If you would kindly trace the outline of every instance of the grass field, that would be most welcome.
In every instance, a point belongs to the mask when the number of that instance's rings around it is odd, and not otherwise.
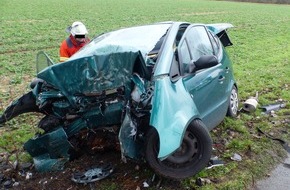
[[[219,156],[227,161],[231,155],[236,152],[244,156],[243,162],[230,162],[226,165],[213,170],[201,172],[197,177],[209,177],[217,179],[216,183],[203,186],[203,189],[243,189],[248,187],[253,179],[263,176],[266,172],[267,168],[277,161],[277,157],[283,155],[283,151],[278,144],[266,138],[258,139],[252,136],[256,133],[256,127],[290,140],[290,128],[289,124],[290,110],[290,26],[290,5],[281,5],[194,0],[124,0],[120,1],[114,0],[61,0],[1,0],[0,7],[0,114],[10,101],[28,91],[29,82],[36,76],[35,61],[35,56],[38,51],[42,50],[48,53],[54,61],[58,61],[58,54],[60,42],[68,36],[64,29],[73,22],[77,20],[84,22],[89,30],[90,38],[107,31],[124,27],[171,20],[204,23],[214,23],[227,22],[236,26],[228,31],[234,46],[227,49],[234,64],[235,76],[238,83],[241,102],[259,92],[259,105],[265,105],[280,100],[287,101],[287,107],[277,113],[277,117],[272,118],[262,114],[259,110],[251,114],[242,113],[237,121],[228,119],[220,125],[220,129],[212,132],[214,141],[217,136],[226,139],[225,150]],[[35,125],[36,118],[30,115],[9,121],[5,126],[11,129],[2,129],[1,134],[0,146],[3,151],[9,151],[18,147],[30,137],[34,135],[35,129],[29,125]],[[184,180],[184,187],[196,187],[190,178],[189,180]],[[236,135],[229,139],[229,131]],[[284,131],[283,136],[279,131]],[[251,152],[251,157],[246,153]]]

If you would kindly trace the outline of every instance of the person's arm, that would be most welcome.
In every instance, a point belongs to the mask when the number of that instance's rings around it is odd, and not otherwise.
[[[60,62],[63,62],[69,59],[69,55],[67,49],[68,51],[68,48],[65,40],[64,40],[61,45],[60,48]]]

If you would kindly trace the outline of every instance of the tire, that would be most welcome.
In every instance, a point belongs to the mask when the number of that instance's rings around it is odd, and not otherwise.
[[[208,163],[210,159],[212,150],[212,141],[208,131],[203,123],[199,120],[194,120],[188,127],[186,131],[181,145],[179,149],[174,153],[164,160],[162,161],[158,159],[159,145],[159,137],[157,132],[155,128],[150,129],[147,135],[147,139],[145,149],[145,158],[150,167],[158,174],[165,177],[175,179],[182,179],[193,176],[202,170]]]
[[[236,116],[237,118],[238,112],[238,107],[239,103],[238,94],[237,88],[234,86],[233,85],[229,99],[229,103],[227,112],[227,116],[235,118]]]

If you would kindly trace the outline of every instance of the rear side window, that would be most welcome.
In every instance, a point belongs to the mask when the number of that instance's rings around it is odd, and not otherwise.
[[[220,54],[221,50],[221,46],[219,38],[211,32],[209,30],[209,37],[212,44],[213,49],[214,53],[214,55],[218,56]]]

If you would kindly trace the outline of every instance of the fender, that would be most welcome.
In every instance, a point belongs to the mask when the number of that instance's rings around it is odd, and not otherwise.
[[[174,83],[172,83],[168,77],[164,77],[162,78],[158,78],[155,83],[155,93],[153,97],[152,104],[153,106],[150,121],[150,125],[156,128],[159,135],[160,143],[160,147],[158,157],[163,160],[164,159],[180,147],[186,128],[192,120],[199,117],[199,113],[190,95],[186,91],[181,79]],[[173,96],[179,96],[179,99],[170,98]]]

